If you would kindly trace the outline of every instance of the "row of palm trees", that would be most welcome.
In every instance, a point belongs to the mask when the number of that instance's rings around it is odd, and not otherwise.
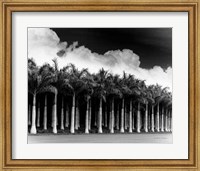
[[[28,59],[28,96],[29,102],[28,123],[30,126],[30,134],[37,134],[37,127],[42,127],[43,131],[52,128],[52,132],[56,134],[58,129],[69,129],[69,133],[75,133],[76,130],[84,130],[84,133],[89,133],[95,130],[99,133],[108,132],[112,133],[117,132],[123,133],[128,132],[130,133],[134,131],[139,132],[143,131],[148,132],[172,131],[172,95],[167,88],[163,88],[157,84],[158,85],[153,85],[147,86],[143,80],[136,79],[134,75],[128,74],[124,72],[122,77],[119,75],[110,73],[102,68],[98,73],[92,74],[86,69],[78,70],[72,63],[60,69],[58,67],[57,61],[53,59],[54,65],[45,64],[40,67],[37,66],[33,59]]]

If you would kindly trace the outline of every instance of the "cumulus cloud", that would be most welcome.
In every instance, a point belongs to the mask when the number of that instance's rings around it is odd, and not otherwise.
[[[140,67],[140,57],[131,50],[130,49],[116,50],[110,50],[104,54],[100,54],[93,52],[85,46],[78,46],[78,42],[74,42],[73,44],[69,45],[65,42],[60,42],[60,39],[54,31],[48,28],[28,28],[28,56],[29,58],[33,57],[38,65],[42,65],[46,62],[52,64],[52,59],[57,58],[59,67],[61,68],[67,64],[72,63],[76,65],[80,69],[84,68],[88,68],[90,72],[95,73],[101,68],[108,70],[112,73],[116,73],[121,75],[124,71],[132,74],[136,77],[146,81],[147,85],[154,84],[158,83],[164,87],[169,87],[172,91],[172,69],[173,68],[169,67],[165,70],[159,66],[155,66],[150,69],[145,69]]]
[[[67,45],[67,42],[60,42],[60,40],[56,33],[50,29],[46,28],[29,28],[28,31],[28,56],[29,58],[33,57],[36,61],[38,65],[41,65],[47,62],[51,63],[53,58],[57,57],[56,53],[61,50],[64,49],[66,49]]]

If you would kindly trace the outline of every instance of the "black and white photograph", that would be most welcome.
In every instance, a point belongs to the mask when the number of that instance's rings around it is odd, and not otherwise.
[[[28,144],[46,143],[131,143],[172,144],[173,140],[172,79],[172,28],[63,28],[29,27],[27,36],[28,48],[27,57],[28,99],[27,106],[28,110],[27,117],[27,140]]]

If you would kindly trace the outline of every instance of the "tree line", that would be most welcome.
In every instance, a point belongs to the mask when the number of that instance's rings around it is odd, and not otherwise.
[[[53,134],[57,134],[57,129],[63,130],[68,129],[70,133],[74,133],[78,130],[82,129],[84,133],[88,133],[96,131],[98,133],[108,132],[113,133],[118,132],[122,133],[127,132],[131,133],[132,132],[168,132],[172,131],[172,95],[166,86],[165,88],[157,84],[147,86],[144,80],[136,79],[134,75],[123,72],[123,75],[113,74],[106,70],[100,69],[98,73],[90,73],[87,68],[79,70],[75,65],[69,64],[61,69],[58,68],[57,60],[53,60],[54,65],[47,64],[47,63],[40,67],[36,65],[33,58],[28,59],[28,104],[29,108],[28,113],[28,124],[30,127],[30,134],[37,134],[37,127],[42,127],[43,130],[52,129]]]

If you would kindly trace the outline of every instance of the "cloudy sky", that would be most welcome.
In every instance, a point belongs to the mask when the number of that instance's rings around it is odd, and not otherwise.
[[[171,28],[28,28],[28,58],[34,58],[37,65],[41,65],[45,63],[49,63],[52,64],[52,59],[57,58],[60,69],[61,68],[69,63],[74,63],[79,68],[88,68],[90,72],[98,72],[99,69],[103,67],[113,73],[121,74],[125,71],[135,75],[135,77],[145,80],[147,84],[154,84],[158,83],[171,89],[172,85],[172,32]]]

